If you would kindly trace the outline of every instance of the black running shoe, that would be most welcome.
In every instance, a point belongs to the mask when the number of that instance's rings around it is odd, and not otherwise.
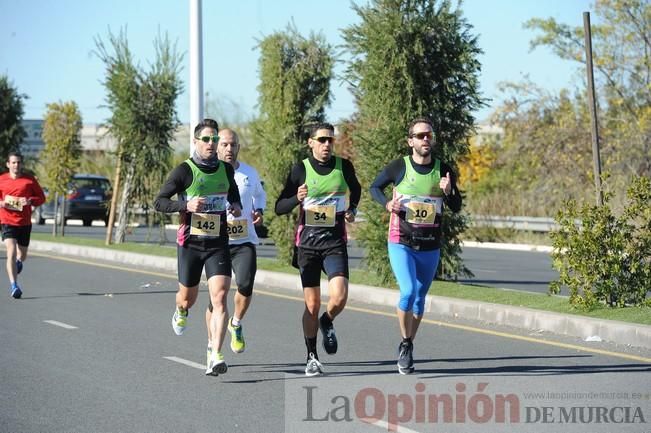
[[[327,354],[336,354],[338,346],[337,339],[335,332],[334,327],[331,321],[327,325],[328,320],[325,317],[325,312],[320,319],[320,329],[322,333],[323,341],[323,347]]]
[[[413,373],[414,369],[413,362],[413,344],[410,342],[406,342],[404,341],[400,343],[398,350],[399,351],[397,364],[399,373],[404,375]]]

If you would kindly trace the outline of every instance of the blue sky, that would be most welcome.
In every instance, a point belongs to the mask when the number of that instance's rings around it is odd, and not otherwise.
[[[146,68],[154,58],[153,41],[159,32],[167,32],[171,40],[177,42],[179,51],[186,53],[181,74],[186,90],[177,101],[180,121],[187,122],[190,116],[188,87],[189,71],[189,2],[185,0],[122,0],[99,1],[77,0],[0,0],[0,74],[6,74],[18,89],[30,97],[25,104],[25,118],[43,118],[46,103],[73,100],[79,105],[85,123],[100,123],[110,115],[103,105],[106,93],[101,83],[104,72],[102,63],[94,53],[96,36],[106,41],[109,29],[115,34],[126,27],[130,47],[136,58]],[[241,0],[237,1],[203,0],[204,91],[223,102],[223,106],[238,106],[244,116],[253,116],[256,111],[258,78],[258,58],[257,41],[275,31],[283,30],[292,19],[300,33],[323,32],[328,42],[335,47],[342,43],[340,30],[359,20],[351,9],[349,0]],[[582,26],[582,12],[591,10],[591,2],[582,0],[466,0],[462,6],[465,16],[479,37],[479,45],[484,51],[482,57],[481,90],[484,96],[493,99],[491,106],[475,114],[479,121],[485,118],[500,101],[496,86],[500,81],[520,81],[526,74],[534,82],[553,91],[573,84],[582,70],[577,64],[559,60],[545,47],[529,52],[529,42],[535,35],[521,25],[531,17],[553,17],[560,21],[577,26]],[[332,84],[334,99],[327,116],[333,121],[349,116],[354,110],[352,99],[345,84],[336,79]],[[339,73],[344,69],[340,64],[334,72]],[[357,4],[366,4],[366,0],[356,0]]]

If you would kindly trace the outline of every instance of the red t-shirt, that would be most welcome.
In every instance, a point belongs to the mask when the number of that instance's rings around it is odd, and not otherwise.
[[[32,206],[41,206],[45,201],[45,196],[42,189],[34,177],[28,174],[21,174],[17,179],[12,179],[9,172],[0,175],[0,199],[6,204],[0,210],[0,223],[13,226],[24,226],[31,225]],[[21,197],[23,197],[31,201],[31,205],[22,206],[22,210],[14,201]]]

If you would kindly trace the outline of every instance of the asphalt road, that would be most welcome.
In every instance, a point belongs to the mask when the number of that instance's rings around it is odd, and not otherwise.
[[[333,357],[321,353],[327,376],[307,379],[303,374],[305,354],[300,322],[303,306],[299,293],[256,288],[255,300],[243,324],[248,350],[237,356],[224,347],[230,369],[218,378],[203,375],[206,339],[203,312],[208,299],[204,287],[189,319],[189,327],[183,337],[174,336],[170,324],[176,288],[175,275],[65,258],[54,258],[33,253],[19,279],[25,292],[21,301],[0,296],[0,344],[0,432],[227,432],[388,431],[391,423],[399,423],[403,432],[441,431],[431,417],[444,424],[443,414],[457,417],[444,425],[446,431],[590,432],[611,431],[612,424],[559,423],[560,409],[588,405],[639,408],[648,423],[651,419],[649,392],[651,352],[625,354],[626,348],[604,345],[587,347],[587,343],[550,336],[522,335],[515,330],[488,328],[480,323],[444,322],[428,315],[421,325],[415,348],[417,374],[402,377],[396,373],[397,328],[393,309],[352,303],[336,321],[340,352]],[[476,421],[480,394],[494,402],[496,414],[500,396],[509,395],[516,412],[509,411],[507,426],[493,416]],[[446,396],[457,407],[422,419],[423,408],[415,404],[426,395]],[[649,432],[648,425],[633,422],[617,428],[629,432]],[[542,424],[543,407],[552,407],[555,422]],[[595,395],[587,400],[569,392]],[[359,418],[373,415],[369,425]]]
[[[474,273],[474,277],[458,279],[461,283],[492,287],[547,293],[550,282],[558,278],[558,272],[551,267],[551,259],[547,253],[515,251],[466,247],[461,254],[467,267]],[[105,238],[105,227],[99,222],[95,222],[93,227],[84,227],[77,225],[66,226],[66,233],[73,236],[86,236],[101,239]],[[127,236],[127,240],[135,242],[152,242],[157,243],[162,239],[158,229],[134,228]],[[349,249],[350,267],[355,268],[363,267],[364,250],[352,242]],[[258,256],[271,258],[276,257],[275,247],[271,244],[266,243],[258,247]],[[174,244],[176,234],[174,230],[166,230],[166,242],[170,245]],[[51,233],[52,226],[48,224],[43,226],[33,225],[33,231]]]

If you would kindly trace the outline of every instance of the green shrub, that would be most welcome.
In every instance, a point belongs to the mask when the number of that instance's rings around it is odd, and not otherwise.
[[[611,306],[642,305],[651,306],[651,300],[647,296],[651,288],[651,180],[647,177],[635,177],[628,188],[623,212],[618,216],[614,215],[609,204],[610,194],[605,194],[604,206],[586,205],[578,207],[575,200],[566,201],[563,209],[558,212],[556,219],[561,228],[551,234],[554,249],[552,253],[553,267],[560,272],[559,280],[552,282],[550,286],[550,293],[559,293],[562,286],[568,287],[570,291],[570,302],[574,305],[591,309],[599,303],[605,303]]]

